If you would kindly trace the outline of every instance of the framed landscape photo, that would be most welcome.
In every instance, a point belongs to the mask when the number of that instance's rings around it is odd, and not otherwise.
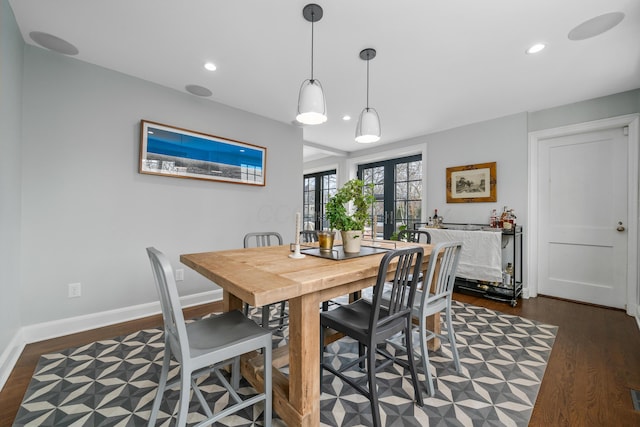
[[[446,168],[446,181],[447,203],[497,202],[496,179],[496,162]]]
[[[247,143],[143,120],[141,120],[141,125],[139,173],[175,177],[217,181],[260,186],[265,186],[266,148]]]

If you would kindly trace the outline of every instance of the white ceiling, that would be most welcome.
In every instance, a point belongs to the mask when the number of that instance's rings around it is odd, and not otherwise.
[[[378,56],[370,62],[370,104],[381,116],[382,138],[377,144],[386,144],[470,123],[526,111],[532,111],[634,89],[640,87],[640,0],[440,0],[371,0],[317,1],[325,11],[322,20],[315,24],[314,75],[324,86],[329,118],[326,124],[304,127],[304,140],[311,143],[305,151],[307,160],[329,154],[334,149],[343,154],[370,147],[353,141],[357,117],[366,104],[366,62],[358,57],[362,48],[376,48]],[[26,44],[35,44],[28,34],[33,31],[49,33],[70,42],[80,50],[75,58],[185,92],[185,85],[193,84],[209,88],[213,94],[208,99],[290,124],[295,119],[299,85],[310,76],[311,24],[302,17],[302,8],[310,1],[292,0],[108,0],[9,0]],[[598,36],[580,41],[568,40],[568,31],[585,21],[601,14],[620,11],[626,16],[618,26]],[[549,46],[537,55],[525,55],[524,50],[540,40]],[[203,63],[213,61],[219,68],[214,72],[205,71]],[[346,113],[353,117],[349,123],[341,119]]]

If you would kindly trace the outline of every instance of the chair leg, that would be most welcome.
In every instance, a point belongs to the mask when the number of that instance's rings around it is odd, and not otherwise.
[[[370,345],[367,349],[368,378],[371,407],[373,422],[373,427],[381,427],[381,423],[379,406],[377,393],[376,374],[376,367],[375,362],[376,356],[375,345]]]
[[[279,325],[281,329],[284,325],[284,318],[286,311],[286,301],[282,301],[280,305],[280,316]]]
[[[240,357],[238,356],[233,359],[232,363],[231,372],[231,384],[234,390],[238,390],[239,389],[240,377]]]
[[[176,425],[178,427],[185,427],[189,408],[191,385],[191,372],[187,372],[184,368],[184,363],[181,367],[180,393],[179,404]]]
[[[412,321],[411,317],[408,317],[406,326],[405,331],[405,337],[408,363],[414,389],[414,395],[417,403],[421,408],[423,405],[422,394],[418,380],[416,368],[415,363],[415,354],[413,349],[412,330]]]
[[[271,427],[272,421],[272,353],[270,348],[265,347],[263,352],[264,356],[264,388],[265,398],[264,421],[264,427]],[[268,345],[271,345],[271,341],[270,339]]]
[[[365,354],[365,346],[359,343],[358,345],[359,353],[359,358],[362,358]],[[359,366],[361,369],[365,369],[366,367],[365,363],[365,359],[362,359],[360,363],[359,362]]]
[[[262,313],[261,326],[266,329],[270,328],[269,327],[270,311],[270,305],[265,305],[263,306],[262,307]]]
[[[320,327],[320,393],[322,389],[323,372],[324,366],[323,367],[324,351],[325,347],[324,342],[324,329],[325,329],[321,324]]]
[[[171,357],[170,346],[165,338],[165,350],[161,372],[156,396],[153,403],[148,422],[148,426],[151,427],[155,426],[158,412],[161,404],[167,381],[170,362]]]
[[[429,396],[434,396],[434,390],[433,379],[429,367],[429,358],[427,345],[426,332],[425,318],[421,318],[419,324],[419,329],[421,348],[423,367],[425,375],[425,380],[426,384],[427,392]]]
[[[454,361],[456,372],[460,373],[461,369],[459,357],[455,338],[455,334],[452,325],[450,301],[446,311],[446,318],[448,333],[448,337]]]
[[[243,306],[243,312],[246,317],[250,316],[249,315],[249,305],[248,303],[244,303]]]

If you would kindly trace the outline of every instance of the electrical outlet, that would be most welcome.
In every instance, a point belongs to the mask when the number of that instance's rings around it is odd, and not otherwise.
[[[178,281],[183,281],[184,279],[184,269],[176,269],[175,272],[175,280]]]
[[[80,297],[81,295],[81,283],[70,283],[72,284],[68,284],[68,298],[73,298]]]

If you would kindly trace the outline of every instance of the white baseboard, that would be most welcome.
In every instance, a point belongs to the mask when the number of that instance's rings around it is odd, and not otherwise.
[[[63,319],[26,326],[22,328],[24,337],[27,343],[35,342],[84,331],[98,328],[117,323],[124,322],[161,313],[159,302],[153,302],[111,310],[103,312]],[[222,290],[217,290],[181,297],[181,305],[186,307],[211,302],[222,298]]]
[[[96,313],[25,326],[20,328],[5,351],[0,356],[0,390],[2,389],[26,344],[54,338],[132,320],[161,313],[159,302],[154,302]],[[183,307],[187,307],[216,301],[222,299],[222,290],[218,289],[197,294],[181,297],[181,303]]]
[[[25,346],[25,342],[19,329],[5,350],[0,355],[0,389],[1,391],[13,369]]]

